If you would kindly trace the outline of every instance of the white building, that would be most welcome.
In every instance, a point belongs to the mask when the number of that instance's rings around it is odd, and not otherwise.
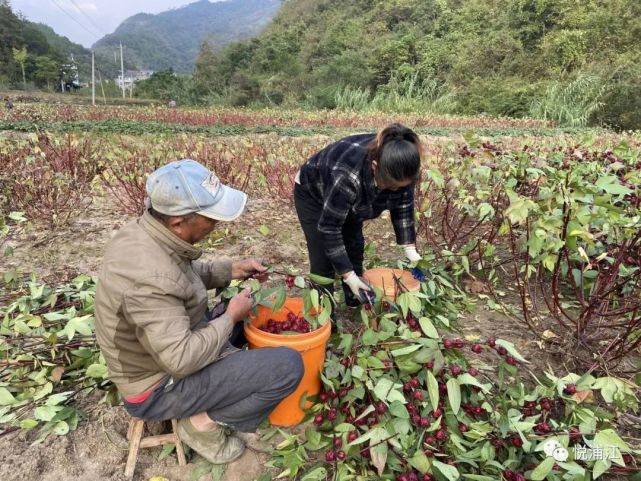
[[[147,79],[154,73],[154,71],[148,70],[126,70],[124,77],[124,88],[129,89],[135,82]],[[115,81],[119,88],[123,88],[123,79],[122,75],[118,75]]]

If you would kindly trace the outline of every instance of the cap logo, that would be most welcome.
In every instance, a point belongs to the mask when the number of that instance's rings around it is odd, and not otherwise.
[[[216,196],[221,185],[220,181],[216,175],[211,171],[207,178],[203,181],[201,185],[205,189],[214,197]]]

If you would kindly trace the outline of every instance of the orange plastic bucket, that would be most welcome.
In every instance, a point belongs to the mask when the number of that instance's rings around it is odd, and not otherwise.
[[[395,299],[402,292],[398,287],[395,281],[395,277],[399,279],[400,283],[409,291],[415,292],[420,290],[420,282],[414,278],[410,272],[399,269],[385,268],[376,268],[364,271],[363,277],[369,284],[383,291],[385,297]]]
[[[322,327],[313,332],[288,336],[269,333],[258,329],[270,319],[277,321],[285,320],[288,313],[292,312],[297,315],[302,315],[304,302],[302,298],[288,298],[280,310],[276,311],[264,306],[258,306],[257,315],[250,317],[250,323],[245,325],[244,330],[250,349],[265,347],[288,347],[301,353],[304,366],[304,374],[298,387],[292,394],[282,400],[270,414],[269,419],[271,424],[281,426],[291,426],[300,423],[304,417],[304,412],[300,406],[300,400],[304,395],[311,396],[318,394],[321,388],[320,373],[323,367],[327,342],[331,334],[331,321],[327,321]],[[306,406],[311,406],[312,402],[308,402]]]

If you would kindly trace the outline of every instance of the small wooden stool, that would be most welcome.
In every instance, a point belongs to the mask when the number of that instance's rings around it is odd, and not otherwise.
[[[129,452],[125,470],[125,476],[129,478],[133,477],[139,449],[159,446],[167,444],[174,444],[175,446],[179,466],[186,466],[187,462],[181,441],[177,433],[177,420],[171,419],[172,429],[172,433],[143,437],[145,425],[145,421],[139,418],[133,417],[129,422],[127,437],[129,441]]]

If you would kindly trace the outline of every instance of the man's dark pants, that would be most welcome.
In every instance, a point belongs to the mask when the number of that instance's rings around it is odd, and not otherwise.
[[[335,272],[330,260],[325,253],[325,248],[322,235],[318,230],[318,224],[324,206],[310,196],[306,189],[299,184],[295,184],[294,193],[295,208],[306,239],[310,263],[310,272],[328,278],[335,278]],[[356,274],[361,277],[363,273],[364,247],[363,223],[348,215],[342,229],[343,239],[348,256]],[[343,283],[345,298],[348,304],[359,304],[348,287]],[[333,286],[325,286],[328,290],[333,291]]]
[[[165,420],[175,418],[179,419],[203,412],[207,413],[212,420],[226,424],[241,432],[254,432],[261,423],[284,397],[292,393],[297,388],[304,371],[301,355],[296,351],[285,347],[277,347],[235,352],[182,379],[165,378],[145,402],[132,404],[125,401],[126,410],[133,416],[148,420]]]

